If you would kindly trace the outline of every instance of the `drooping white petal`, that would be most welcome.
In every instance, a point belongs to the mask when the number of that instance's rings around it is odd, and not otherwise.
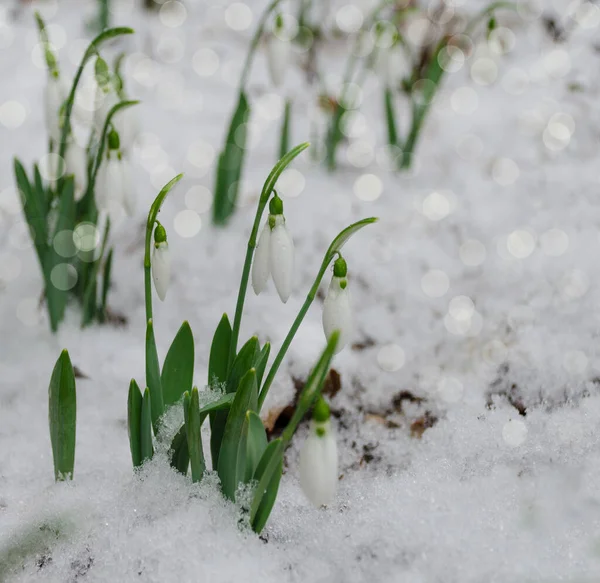
[[[276,35],[272,35],[268,40],[266,49],[267,53],[267,60],[268,68],[272,83],[276,87],[280,87],[283,83],[287,69],[289,65],[291,50],[291,42],[287,40],[283,40]]]
[[[85,148],[81,147],[76,140],[72,140],[67,147],[65,158],[67,174],[73,174],[75,179],[75,199],[79,201],[82,197],[87,186],[87,154]]]
[[[322,318],[324,331],[327,339],[336,330],[340,330],[340,336],[336,348],[336,353],[341,351],[351,338],[353,331],[353,322],[349,291],[348,288],[342,289],[340,283],[343,278],[333,276],[325,299]]]
[[[121,162],[121,167],[123,175],[123,202],[125,210],[128,216],[134,216],[137,199],[131,165],[127,158],[123,158]]]
[[[153,280],[157,294],[161,301],[164,301],[166,296],[170,281],[170,270],[171,266],[170,255],[167,242],[162,242],[154,246],[151,262]]]
[[[98,209],[107,212],[111,219],[113,226],[117,223],[122,214],[124,194],[123,173],[120,160],[113,154],[109,160],[103,160],[99,169],[95,186],[95,198]]]
[[[311,503],[318,507],[330,503],[334,498],[338,482],[338,460],[336,439],[330,422],[318,423],[311,420],[310,433],[303,445],[300,452],[299,469],[300,484],[304,493]],[[321,430],[323,434],[319,435],[317,430]]]
[[[276,215],[276,223],[271,233],[269,245],[270,247],[269,260],[271,274],[276,288],[282,302],[286,303],[291,294],[292,288],[294,268],[294,246],[292,238],[285,224],[284,215]]]
[[[270,273],[270,246],[271,230],[267,221],[264,226],[259,238],[256,250],[255,250],[251,276],[252,278],[252,286],[256,295],[258,295],[265,289]]]
[[[116,105],[119,101],[117,94],[112,89],[106,94],[103,89],[97,86],[96,89],[94,120],[95,129],[99,136],[102,131],[108,114],[114,105]],[[120,134],[117,121],[119,113],[117,113],[112,119],[114,125],[116,130]]]
[[[60,140],[60,111],[63,104],[67,97],[68,90],[61,77],[49,76],[45,90],[44,99],[46,127],[50,138],[57,144]]]

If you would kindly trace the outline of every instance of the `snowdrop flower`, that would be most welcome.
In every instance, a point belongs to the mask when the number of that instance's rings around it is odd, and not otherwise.
[[[386,87],[397,88],[402,81],[410,74],[410,65],[399,42],[397,42],[390,47],[380,49],[376,63],[376,67]]]
[[[46,126],[48,133],[50,139],[56,144],[60,143],[61,133],[61,111],[68,96],[68,89],[56,70],[48,78],[48,82],[45,89],[44,96],[44,105]]]
[[[282,17],[280,13],[276,18],[275,31],[268,39],[266,48],[267,54],[267,60],[268,68],[272,83],[276,87],[280,87],[283,83],[290,59],[291,53],[291,41],[282,37],[284,25]]]
[[[139,134],[140,127],[135,108],[130,107],[119,111],[111,118],[111,123],[119,134],[121,141],[121,148],[126,152],[130,151],[136,138]],[[94,122],[95,128],[98,134],[102,132],[105,121],[111,109],[121,101],[115,89],[111,87],[107,94],[99,90],[98,94],[96,108],[94,116]]]
[[[84,194],[87,183],[88,174],[87,161],[87,153],[85,148],[81,147],[76,140],[71,140],[68,145],[65,156],[65,160],[66,174],[70,174],[74,175],[75,183],[75,200],[80,200]]]
[[[120,143],[119,134],[113,129],[108,136],[108,147],[107,158],[102,162],[97,175],[95,192],[98,209],[108,213],[115,223],[123,209],[130,215],[133,211],[135,195],[133,188],[133,184],[129,162],[122,154],[120,150]]]
[[[286,303],[291,294],[294,268],[294,244],[285,223],[283,212],[283,203],[276,193],[271,200],[269,208],[270,214],[259,238],[252,268],[252,286],[258,296],[265,288],[270,274],[282,302]]]
[[[330,503],[334,498],[338,481],[338,457],[336,439],[330,421],[330,412],[329,407],[323,398],[319,397],[314,409],[310,427],[310,433],[303,445],[300,452],[299,469],[300,484],[304,493],[311,503],[318,507]]]
[[[340,352],[348,342],[352,334],[353,328],[353,323],[349,292],[347,288],[348,282],[346,278],[347,274],[347,266],[345,261],[340,255],[334,264],[334,273],[325,299],[322,318],[324,331],[327,339],[335,330],[339,330],[340,336],[336,348],[336,353]]]
[[[159,223],[158,223],[154,231],[154,240],[155,242],[151,262],[154,285],[158,296],[161,301],[165,300],[170,281],[170,270],[171,264],[166,232],[165,228]]]

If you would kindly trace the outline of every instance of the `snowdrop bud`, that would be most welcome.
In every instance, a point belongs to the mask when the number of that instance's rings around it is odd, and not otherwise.
[[[301,488],[311,503],[318,507],[330,503],[334,498],[338,481],[338,459],[336,439],[330,421],[330,412],[329,407],[323,398],[319,397],[314,409],[310,427],[310,432],[300,451],[299,470]]]
[[[347,288],[347,266],[345,260],[340,256],[336,261],[334,265],[334,273],[324,303],[323,314],[322,318],[324,331],[327,339],[335,330],[339,330],[340,336],[336,348],[336,353],[340,352],[349,341],[352,335],[353,329],[352,315],[349,292]]]
[[[153,279],[157,294],[161,301],[164,301],[170,282],[170,269],[171,263],[167,240],[166,231],[162,225],[158,223],[154,231],[154,239],[155,243],[151,262]]]
[[[254,257],[252,268],[252,286],[256,295],[259,295],[265,289],[270,273],[269,261],[271,228],[270,229],[269,220],[267,220],[260,235]]]
[[[104,93],[108,93],[110,89],[110,72],[107,64],[105,60],[98,56],[95,62],[94,69],[94,75],[98,86]]]
[[[75,199],[80,200],[87,185],[87,154],[86,149],[82,147],[74,140],[72,140],[67,147],[65,158],[66,168],[66,173],[74,175],[75,181]]]
[[[60,142],[61,127],[60,118],[63,104],[67,98],[68,90],[61,77],[54,75],[50,75],[45,89],[44,100],[46,126],[50,139],[56,143]]]
[[[112,156],[102,162],[98,171],[95,187],[95,196],[96,204],[99,210],[107,212],[111,217],[111,223],[116,224],[123,205],[123,180],[122,163],[117,156]]]
[[[294,246],[292,238],[286,226],[283,214],[270,215],[270,222],[273,218],[274,225],[272,228],[269,243],[270,250],[269,265],[272,277],[276,288],[282,302],[286,303],[290,296],[292,289],[294,266]]]
[[[107,140],[109,150],[120,150],[120,138],[118,132],[113,129],[108,133]]]
[[[283,83],[290,59],[291,49],[291,42],[280,37],[283,31],[284,24],[281,15],[278,15],[275,27],[275,33],[269,37],[266,48],[267,52],[267,62],[270,76],[272,82],[275,87],[280,87]]]

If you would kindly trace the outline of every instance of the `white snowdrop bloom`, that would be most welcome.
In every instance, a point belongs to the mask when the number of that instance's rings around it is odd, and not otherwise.
[[[169,248],[166,239],[162,241],[156,241],[156,232],[162,229],[164,233],[163,226],[158,226],[155,231],[155,243],[151,260],[152,273],[155,289],[160,300],[164,301],[166,296],[170,281],[171,264]]]
[[[334,269],[334,273],[325,299],[322,318],[323,326],[326,338],[329,338],[334,331],[339,330],[340,336],[336,348],[336,353],[340,352],[350,340],[353,332],[353,323],[350,296],[347,286],[348,282],[346,278],[347,272],[346,262],[341,257],[335,262]]]
[[[75,183],[75,200],[81,200],[87,186],[87,154],[86,149],[82,147],[74,140],[71,140],[68,145],[65,156],[66,174],[70,174],[74,175]]]
[[[300,452],[299,467],[299,475],[301,488],[311,503],[318,507],[330,503],[334,498],[337,489],[338,479],[338,458],[337,445],[334,432],[329,419],[329,407],[321,398],[316,406],[310,425],[309,435],[303,444]]]
[[[60,115],[62,106],[68,96],[68,89],[63,81],[62,77],[58,76],[50,75],[44,93],[44,101],[46,126],[50,139],[56,143],[60,142],[61,132]]]
[[[376,67],[385,85],[388,87],[396,88],[409,73],[410,65],[400,46],[396,44],[392,47],[380,50],[376,62]]]
[[[285,224],[285,220],[282,214],[275,215],[275,225],[271,232],[269,243],[270,253],[270,270],[276,288],[282,302],[286,303],[290,296],[292,289],[294,262],[294,246],[292,238]]]
[[[128,216],[133,216],[136,208],[137,198],[132,172],[131,164],[127,158],[123,157],[121,161],[121,165],[123,177],[123,202],[124,208]]]
[[[257,296],[265,289],[270,273],[270,263],[269,259],[270,253],[270,244],[271,230],[268,219],[260,235],[254,257],[252,268],[252,286]]]
[[[286,303],[291,295],[294,269],[294,244],[286,225],[283,213],[283,203],[276,194],[271,201],[269,218],[263,228],[258,241],[252,268],[252,286],[258,296],[265,288],[270,274],[282,302]]]
[[[111,122],[120,137],[121,148],[126,152],[130,151],[136,138],[139,134],[140,128],[138,117],[134,107],[129,107],[119,111],[112,117]],[[115,90],[111,88],[109,92],[105,93],[101,88],[98,88],[97,101],[94,117],[95,130],[99,134],[102,132],[106,119],[111,109],[121,101]]]
[[[286,72],[289,64],[291,53],[291,42],[280,38],[276,35],[271,35],[268,40],[266,48],[267,54],[267,61],[270,77],[272,82],[275,87],[281,87],[284,81]]]
[[[117,156],[112,156],[107,159],[103,160],[98,171],[95,187],[95,196],[96,204],[99,210],[107,212],[113,221],[120,212],[124,204],[124,176],[122,162]]]

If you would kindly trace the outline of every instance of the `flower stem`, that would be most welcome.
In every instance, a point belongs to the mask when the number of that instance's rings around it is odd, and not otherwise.
[[[154,225],[157,221],[157,215],[167,195],[173,187],[183,176],[183,174],[179,174],[166,184],[157,196],[150,208],[147,221],[146,229],[144,263],[145,287],[145,297],[146,321],[153,319],[152,302],[151,275],[151,250],[152,236]]]
[[[228,362],[228,372],[237,353],[237,346],[245,298],[247,290],[253,254],[256,247],[256,241],[262,215],[279,177],[283,171],[293,160],[296,157],[310,145],[308,142],[304,142],[291,150],[275,165],[264,184],[261,193],[252,229],[248,243],[244,265],[237,300],[230,346],[230,352]]]

